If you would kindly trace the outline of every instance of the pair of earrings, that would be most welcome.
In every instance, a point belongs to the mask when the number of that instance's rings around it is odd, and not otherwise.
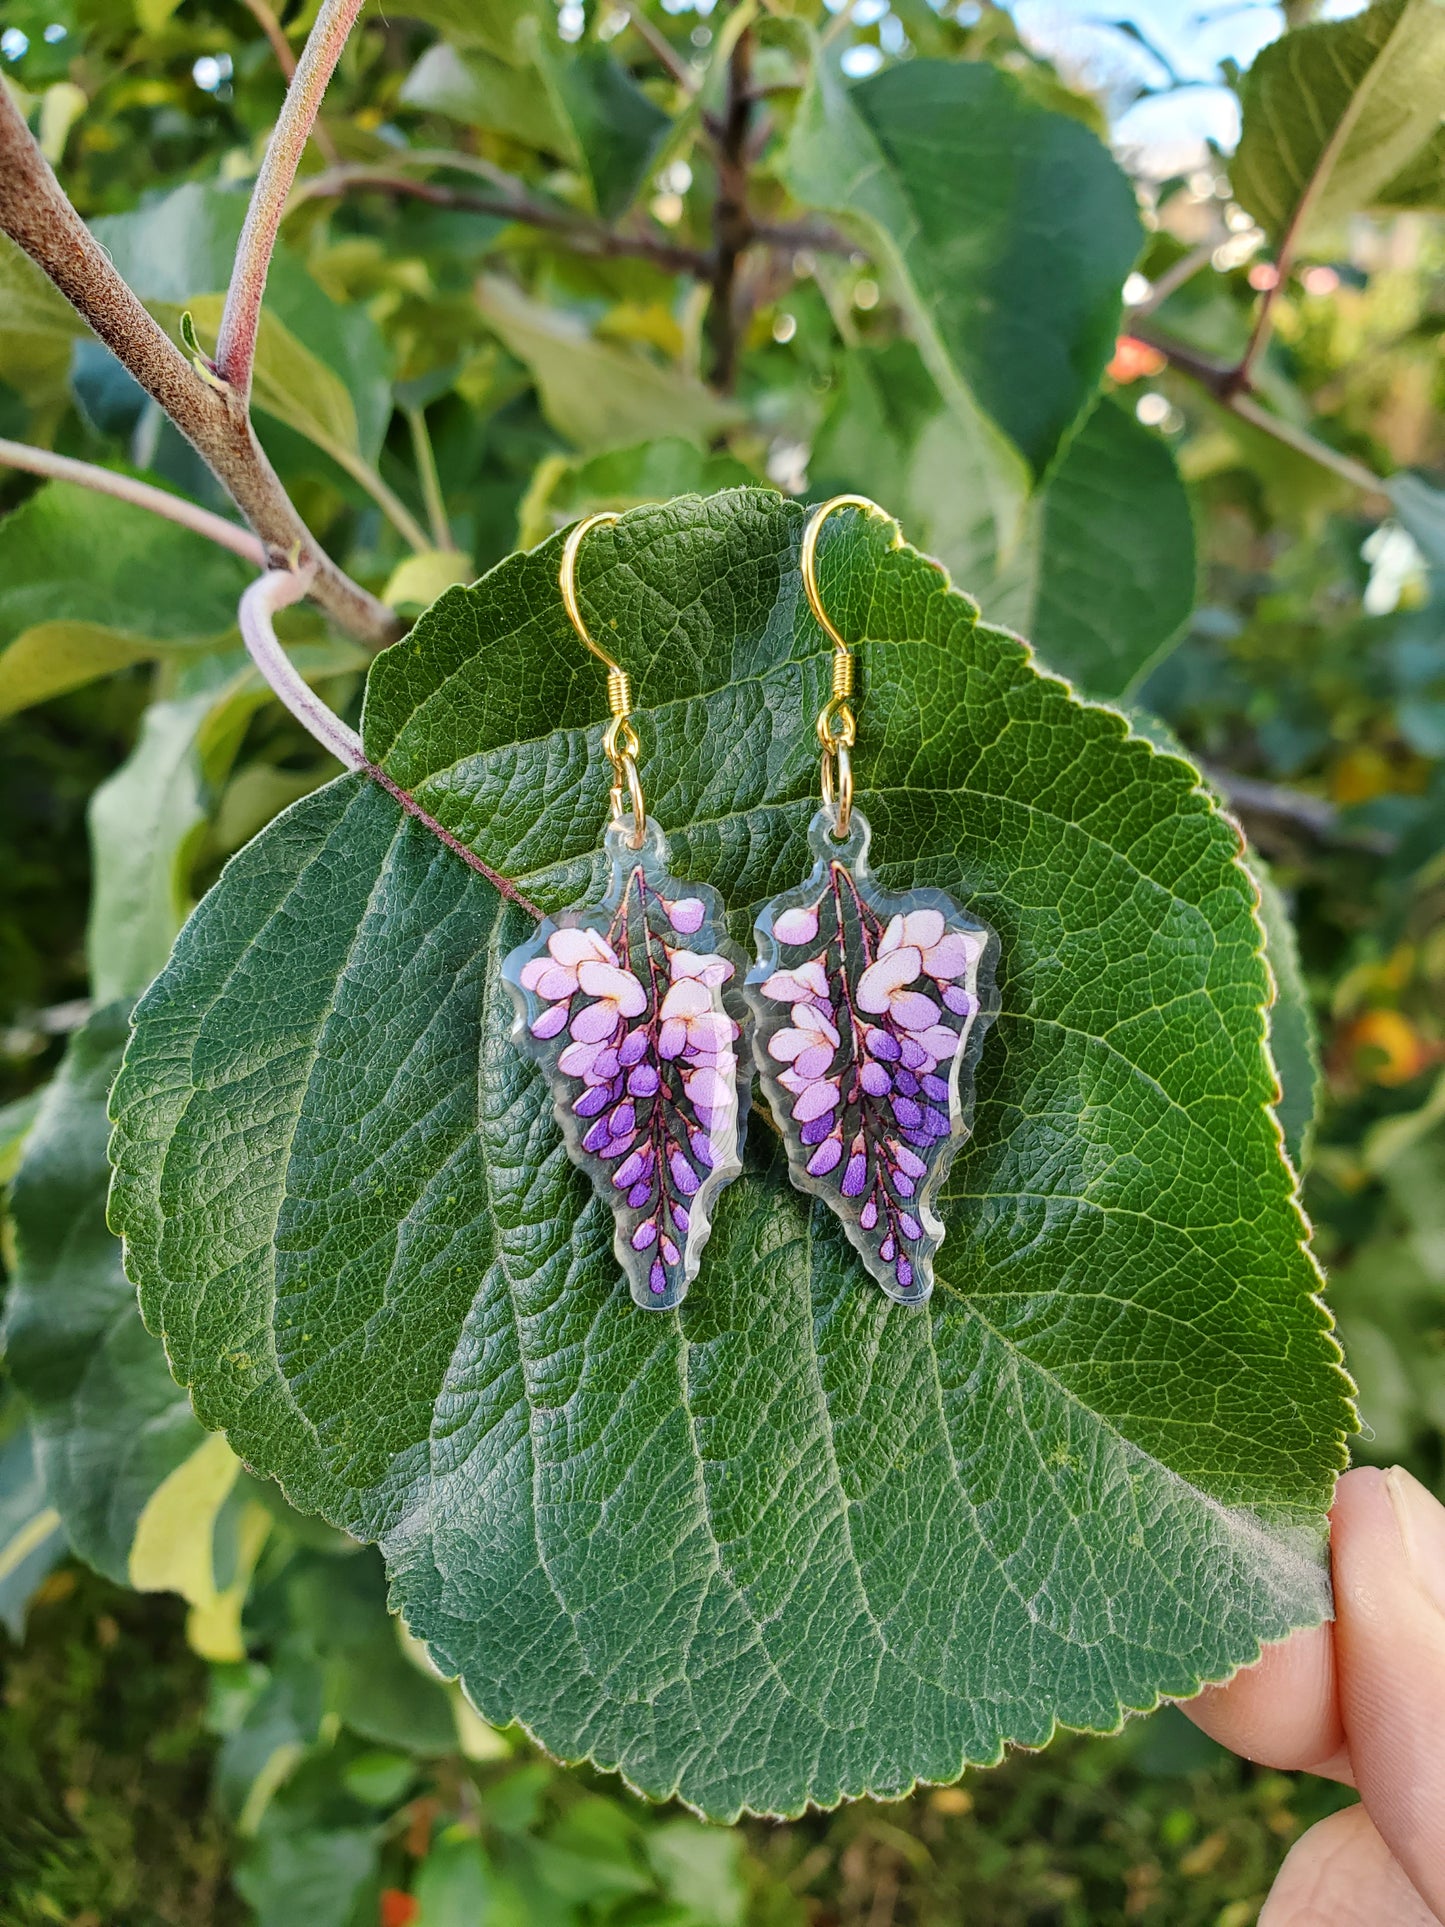
[[[824,610],[817,579],[818,546],[827,518],[842,507],[883,515],[868,498],[843,495],[816,509],[805,530],[799,566],[810,611],[833,646],[831,695],[815,721],[822,754],[822,805],[808,828],[815,865],[804,883],[770,900],[754,922],[759,958],[752,970],[728,935],[715,891],[671,876],[665,835],[645,811],[628,675],[591,638],[578,603],[575,571],[582,540],[616,514],[597,514],[574,528],[563,548],[558,583],[576,635],[606,666],[610,718],[602,742],[614,773],[605,846],[612,872],[603,901],[562,911],[507,957],[503,973],[519,1008],[514,1039],[546,1072],[569,1153],[615,1212],[615,1250],[639,1306],[666,1310],[680,1303],[699,1268],[717,1195],[740,1172],[750,1088],[741,1056],[746,1028],[760,1084],[785,1142],[792,1182],[833,1209],[870,1273],[893,1300],[917,1305],[932,1292],[932,1258],[945,1233],[931,1202],[970,1123],[974,1063],[995,1007],[996,935],[939,889],[887,893],[868,870],[869,824],[853,802],[853,653]]]

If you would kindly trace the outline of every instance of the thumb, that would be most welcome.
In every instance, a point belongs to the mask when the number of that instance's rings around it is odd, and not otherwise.
[[[1434,1912],[1445,1920],[1445,1509],[1409,1474],[1396,1467],[1387,1472],[1361,1468],[1341,1481],[1333,1516],[1333,1558],[1340,1707],[1355,1780],[1374,1826]]]

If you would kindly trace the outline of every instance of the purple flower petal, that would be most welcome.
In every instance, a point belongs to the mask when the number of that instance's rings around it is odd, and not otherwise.
[[[841,1185],[842,1192],[845,1196],[856,1197],[862,1194],[866,1182],[867,1172],[867,1159],[865,1154],[856,1150],[849,1160]]]
[[[582,1139],[582,1147],[593,1154],[602,1154],[610,1144],[612,1135],[608,1118],[604,1116],[597,1119]]]
[[[654,1260],[649,1275],[649,1282],[651,1291],[656,1294],[662,1294],[666,1289],[666,1276],[664,1268],[660,1260]]]
[[[905,1146],[897,1144],[892,1146],[894,1159],[900,1169],[915,1179],[922,1178],[928,1169],[926,1163]]]
[[[715,1169],[716,1159],[712,1142],[709,1136],[701,1131],[695,1131],[689,1134],[689,1147],[694,1161],[705,1170]]]
[[[668,1163],[675,1184],[680,1192],[689,1197],[695,1194],[699,1187],[700,1179],[680,1149],[675,1148],[669,1154]]]
[[[948,1137],[951,1133],[951,1126],[947,1117],[940,1111],[932,1107],[925,1107],[922,1120],[923,1128],[931,1137],[939,1139]]]
[[[898,1226],[903,1235],[915,1242],[922,1237],[922,1228],[918,1221],[908,1212],[900,1212],[898,1218]]]
[[[940,1104],[948,1102],[949,1090],[947,1082],[935,1075],[929,1074],[922,1079],[922,1088],[925,1095]]]
[[[914,1129],[919,1128],[923,1123],[925,1114],[921,1107],[910,1097],[895,1093],[891,1101],[891,1107],[896,1118],[905,1128]]]
[[[587,1086],[571,1107],[579,1117],[591,1117],[606,1109],[611,1102],[611,1093],[609,1087],[603,1085]]]
[[[949,1010],[960,1016],[969,1016],[977,1009],[977,1000],[967,991],[960,986],[949,984],[942,991],[943,1002]]]
[[[837,1136],[830,1136],[819,1145],[808,1162],[807,1169],[813,1176],[823,1176],[835,1169],[842,1157],[842,1142]]]
[[[646,1027],[642,1026],[626,1034],[617,1049],[619,1065],[630,1066],[639,1062],[647,1053],[649,1041]]]
[[[862,1088],[872,1096],[879,1097],[887,1095],[892,1087],[892,1081],[889,1074],[881,1065],[870,1060],[865,1060],[859,1071],[859,1080]]]
[[[890,1232],[883,1240],[879,1249],[879,1255],[886,1262],[891,1263],[895,1256],[896,1246],[894,1236]]]
[[[885,1062],[896,1062],[900,1055],[900,1045],[893,1035],[882,1027],[873,1026],[865,1028],[865,1044],[870,1056]]]
[[[662,1255],[668,1264],[675,1265],[680,1262],[680,1252],[678,1247],[667,1234],[662,1234],[661,1249]]]
[[[629,1101],[622,1101],[613,1113],[612,1130],[614,1136],[629,1135],[636,1129],[635,1106]]]
[[[653,1195],[653,1185],[650,1177],[640,1181],[627,1193],[627,1204],[634,1209],[642,1209],[648,1205]]]
[[[896,1089],[906,1097],[916,1097],[920,1088],[918,1080],[910,1069],[900,1067],[894,1076],[894,1084]]]
[[[645,1098],[655,1095],[660,1085],[659,1073],[651,1064],[639,1063],[630,1071],[627,1081],[627,1088],[630,1094],[635,1097]]]
[[[830,1134],[833,1128],[832,1114],[826,1114],[801,1127],[798,1138],[805,1145],[814,1145],[820,1142]]]
[[[541,1040],[549,1039],[559,1034],[567,1026],[569,1007],[564,1003],[559,1003],[551,1006],[542,1012],[530,1025],[531,1034]]]
[[[688,1209],[679,1202],[673,1201],[670,1207],[671,1215],[675,1225],[679,1232],[686,1236],[690,1228],[690,1215]]]
[[[655,1220],[647,1219],[637,1226],[630,1240],[633,1249],[639,1251],[649,1248],[655,1241],[658,1234]]]
[[[906,1257],[899,1257],[896,1269],[896,1275],[900,1288],[907,1290],[912,1286],[914,1274],[914,1267]]]
[[[878,1218],[878,1208],[876,1196],[870,1196],[860,1213],[859,1222],[863,1229],[870,1230],[876,1226]]]

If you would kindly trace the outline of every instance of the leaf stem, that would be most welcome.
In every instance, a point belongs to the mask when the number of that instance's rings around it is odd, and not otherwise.
[[[138,479],[90,463],[59,455],[44,449],[0,438],[0,465],[82,486],[154,513],[218,544],[259,569],[266,566],[265,550],[252,532],[205,508]]]
[[[543,913],[510,879],[495,871],[423,808],[416,798],[366,755],[361,737],[321,700],[298,673],[274,633],[274,614],[308,595],[311,585],[305,571],[273,570],[260,577],[244,593],[239,604],[239,625],[244,643],[262,677],[293,717],[346,768],[365,775],[383,789],[408,813],[503,896],[539,920]]]
[[[323,0],[292,80],[261,165],[239,242],[220,326],[215,362],[216,372],[246,404],[249,399],[265,284],[283,210],[329,81],[364,0]]]
[[[449,550],[455,547],[449,523],[424,409],[420,407],[406,407],[404,411],[411,435],[415,463],[422,489],[434,546],[439,549]]]
[[[226,386],[207,379],[170,340],[115,269],[62,190],[8,91],[0,86],[0,227],[43,271],[145,391],[155,399],[227,488],[274,563],[311,568],[311,595],[346,632],[376,648],[398,637],[403,626],[394,614],[335,565],[306,528],[254,434],[246,409]]]

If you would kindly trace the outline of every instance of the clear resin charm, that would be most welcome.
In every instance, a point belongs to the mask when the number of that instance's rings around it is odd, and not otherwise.
[[[808,835],[817,863],[806,883],[771,900],[755,922],[760,962],[747,975],[745,993],[754,1018],[753,1051],[761,1083],[784,1136],[793,1182],[834,1209],[869,1270],[890,1297],[908,1304],[927,1300],[933,1285],[933,1256],[945,1233],[931,1202],[971,1122],[974,1068],[985,1030],[995,1014],[996,934],[938,889],[922,888],[897,896],[879,888],[867,868],[869,825],[855,809],[846,839],[834,840],[827,811],[815,816]]]
[[[698,1270],[717,1193],[740,1172],[748,1086],[740,1077],[737,1047],[744,1010],[738,988],[745,959],[725,936],[720,905],[711,888],[679,882],[668,873],[666,839],[649,818],[641,850],[631,849],[622,825],[610,825],[604,843],[612,867],[609,890],[600,906],[578,906],[543,921],[534,937],[508,955],[502,971],[519,1009],[513,1039],[544,1068],[570,1156],[613,1208],[617,1225],[615,1248],[638,1305],[665,1310],[680,1304]]]

